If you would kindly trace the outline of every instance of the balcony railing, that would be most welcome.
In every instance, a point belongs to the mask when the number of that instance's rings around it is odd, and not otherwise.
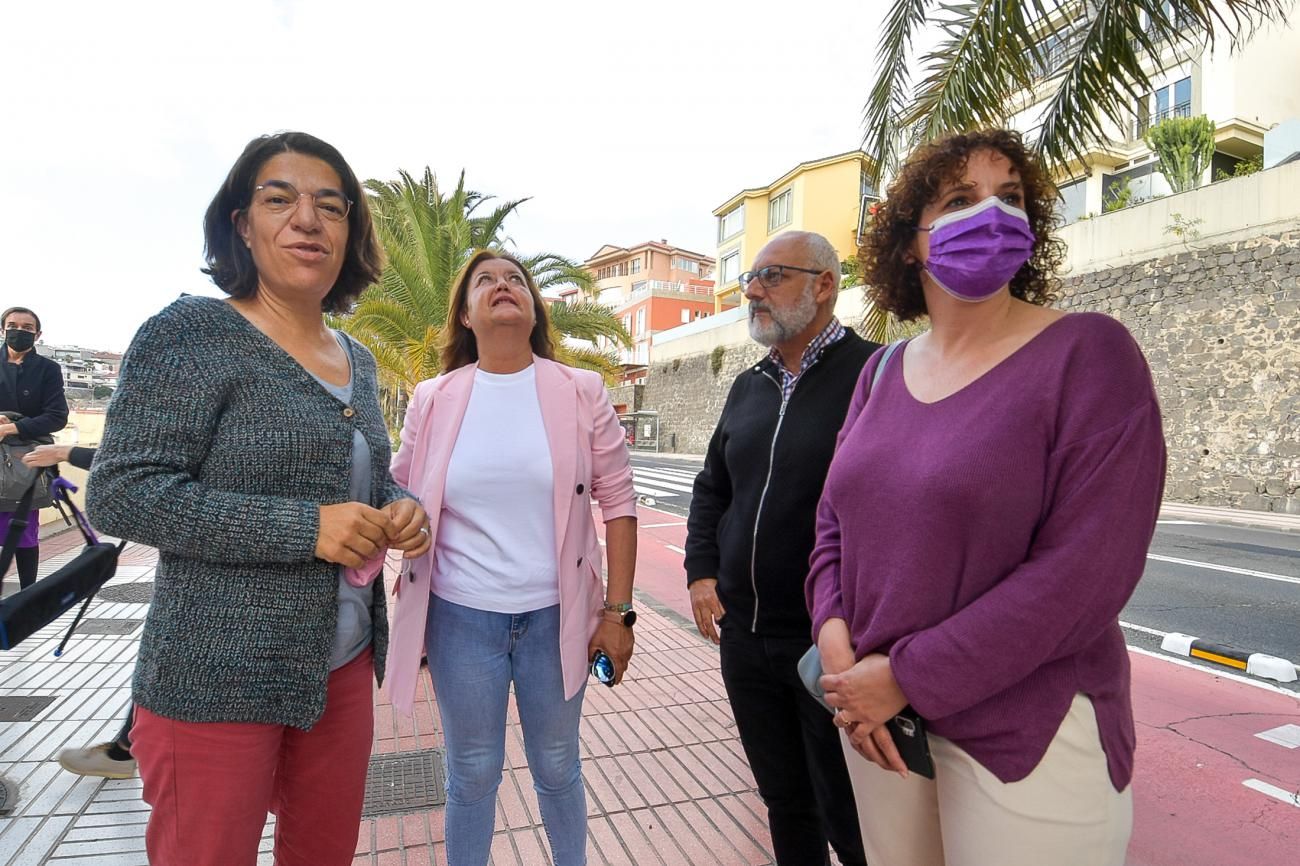
[[[705,286],[696,286],[686,282],[675,282],[659,280],[646,280],[632,285],[631,299],[637,299],[645,297],[655,291],[708,296],[712,296],[713,288]]]
[[[1147,117],[1138,117],[1134,125],[1134,139],[1141,139],[1150,128],[1167,119],[1175,117],[1191,117],[1191,103],[1189,101],[1177,104],[1164,111],[1155,113]]]

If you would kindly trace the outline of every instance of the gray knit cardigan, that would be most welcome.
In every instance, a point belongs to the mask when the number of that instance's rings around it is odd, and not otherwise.
[[[372,452],[372,505],[379,507],[407,494],[389,476],[390,444],[378,403],[374,357],[354,342],[353,401],[349,407],[327,392],[310,374],[224,300],[184,296],[142,325],[127,351],[86,492],[90,519],[101,531],[160,549],[153,603],[145,624],[134,679],[135,702],[160,715],[177,720],[274,723],[309,729],[324,713],[331,644],[337,624],[337,566],[314,557],[321,505],[347,501],[354,426],[363,432]],[[383,581],[375,581],[372,604],[375,671],[382,683],[388,631]]]

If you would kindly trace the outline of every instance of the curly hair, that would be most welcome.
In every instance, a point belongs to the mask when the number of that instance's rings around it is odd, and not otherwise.
[[[1035,157],[1027,150],[1018,131],[991,129],[951,135],[920,146],[909,157],[890,187],[883,202],[876,209],[858,255],[869,299],[904,322],[927,314],[918,261],[907,261],[923,208],[936,200],[946,185],[961,179],[971,153],[990,149],[1006,157],[1018,172],[1023,190],[1024,204],[1036,241],[1032,258],[1010,279],[1010,295],[1033,304],[1046,305],[1054,300],[1055,274],[1065,259],[1065,245],[1053,235],[1057,189]]]

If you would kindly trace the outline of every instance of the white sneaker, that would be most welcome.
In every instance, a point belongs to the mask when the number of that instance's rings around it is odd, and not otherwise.
[[[108,753],[112,744],[105,743],[78,749],[66,749],[60,752],[57,760],[65,770],[78,775],[103,777],[110,779],[126,779],[135,776],[138,764],[134,759],[114,760]]]

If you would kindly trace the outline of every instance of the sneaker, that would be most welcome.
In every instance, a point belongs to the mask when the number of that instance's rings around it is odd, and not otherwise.
[[[112,743],[103,743],[84,748],[76,749],[66,749],[60,752],[57,760],[65,770],[78,775],[103,777],[110,779],[127,779],[136,775],[137,765],[135,759],[115,760],[108,753]]]

